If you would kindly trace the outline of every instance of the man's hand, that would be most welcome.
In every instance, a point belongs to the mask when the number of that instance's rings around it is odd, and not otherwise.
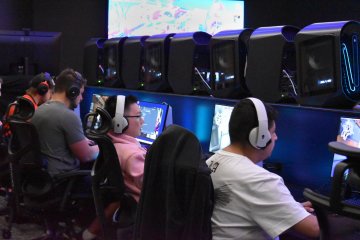
[[[306,201],[306,202],[301,203],[303,207],[304,207],[307,212],[312,213],[314,212],[314,209],[312,207],[312,203],[310,201]]]

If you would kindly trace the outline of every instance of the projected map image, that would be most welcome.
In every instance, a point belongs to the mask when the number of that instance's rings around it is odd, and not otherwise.
[[[213,35],[218,32],[223,30],[240,29],[244,27],[244,1],[222,0],[203,0],[199,1],[187,0],[109,0],[108,27],[108,38],[128,36],[136,36],[160,34],[199,31],[203,31]]]

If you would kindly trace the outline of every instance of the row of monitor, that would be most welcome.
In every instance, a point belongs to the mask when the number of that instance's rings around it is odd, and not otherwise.
[[[341,21],[343,22],[314,23],[302,29],[292,26],[261,27],[257,29],[226,30],[212,36],[204,32],[199,32],[105,39],[92,39],[85,45],[84,66],[84,74],[88,78],[90,85],[132,89],[143,89],[148,91],[171,92],[179,94],[203,94],[223,98],[241,98],[249,96],[257,97],[267,102],[278,103],[299,103],[303,105],[346,108],[351,107],[360,99],[360,92],[358,64],[358,39],[360,32],[360,23],[355,21]]]
[[[163,131],[167,126],[173,123],[171,106],[165,103],[159,103],[140,101],[139,104],[144,120],[144,124],[141,130],[141,134],[138,138],[139,142],[145,147],[149,147]],[[209,148],[209,153],[214,153],[219,150],[222,149],[230,144],[230,140],[228,127],[233,107],[228,105],[215,104],[214,108],[213,121],[211,132]],[[358,118],[341,117],[339,120],[339,126],[337,138],[336,140],[338,141],[354,147],[360,148],[360,119]],[[92,101],[90,107],[90,111],[94,111],[98,107],[103,107],[108,96],[105,96],[97,94],[93,94]],[[331,172],[329,175],[333,176],[333,172],[336,164],[346,158],[342,155],[334,154]]]

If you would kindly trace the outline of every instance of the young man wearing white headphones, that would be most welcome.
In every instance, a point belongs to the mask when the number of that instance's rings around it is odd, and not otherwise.
[[[254,98],[241,99],[235,107],[231,115],[229,125],[230,145],[216,153],[206,161],[212,172],[211,176],[214,185],[215,195],[215,205],[211,221],[212,225],[213,239],[239,239],[243,240],[252,239],[275,239],[281,234],[290,229],[309,237],[319,237],[319,227],[316,217],[310,214],[313,210],[310,202],[301,203],[296,202],[285,185],[281,177],[264,169],[256,164],[270,157],[277,139],[275,122],[276,112],[271,106],[265,105],[258,99]]]
[[[138,104],[138,99],[134,96],[131,95],[127,96],[120,95],[116,96],[112,96],[107,99],[105,105],[105,109],[113,119],[113,127],[108,134],[115,146],[123,175],[125,186],[129,194],[138,202],[142,186],[146,150],[140,144],[136,138],[141,135],[141,128],[144,123],[140,108]],[[85,240],[95,239],[99,234],[101,230],[101,226],[98,220],[95,220],[83,233],[82,238]],[[108,205],[105,210],[105,216],[108,218],[112,217],[119,205],[118,201]]]
[[[127,96],[117,95],[119,96],[111,97],[106,101],[105,108],[113,119],[113,129],[108,134],[114,144],[116,151],[117,151],[124,178],[125,185],[129,192],[137,202],[139,200],[142,183],[146,150],[140,144],[136,138],[141,135],[141,128],[144,122],[138,102],[137,98],[131,95]]]

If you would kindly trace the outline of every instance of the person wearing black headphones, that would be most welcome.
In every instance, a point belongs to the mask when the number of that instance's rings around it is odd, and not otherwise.
[[[21,97],[25,98],[31,102],[35,110],[42,104],[51,99],[52,95],[55,85],[54,81],[50,74],[46,72],[37,75],[30,80],[29,88],[25,91],[27,92]],[[10,126],[6,123],[8,118],[14,114],[15,108],[14,104],[9,106],[4,116],[5,121],[3,129],[3,135],[4,139],[9,139],[11,135]],[[1,83],[0,86],[1,89]]]
[[[210,169],[215,192],[215,203],[211,221],[212,227],[213,239],[258,239],[275,239],[281,234],[290,229],[300,234],[314,238],[319,236],[319,225],[316,217],[310,214],[313,210],[310,202],[300,203],[295,201],[281,177],[257,165],[271,155],[277,139],[275,119],[277,114],[272,107],[255,98],[248,98],[239,101],[234,108],[231,115],[229,125],[230,145],[215,153],[207,162]]]
[[[80,164],[93,161],[96,157],[99,151],[97,145],[91,146],[91,141],[85,137],[83,130],[81,119],[77,116],[73,110],[82,100],[82,96],[86,82],[86,79],[79,73],[69,68],[62,71],[55,79],[55,89],[51,100],[40,106],[36,111],[31,121],[35,126],[39,135],[42,154],[47,161],[47,168],[49,173],[53,176],[62,173],[78,169]]]
[[[49,174],[55,177],[59,174],[68,172],[80,169],[80,164],[88,164],[95,160],[99,152],[98,146],[93,144],[90,140],[86,138],[84,134],[81,120],[73,110],[80,104],[86,83],[86,79],[79,73],[68,67],[60,73],[55,79],[55,89],[51,100],[40,106],[35,113],[31,120],[38,132],[39,136],[42,157],[47,163],[47,170]],[[91,186],[91,176],[86,176],[77,182],[73,191],[90,196],[92,195]]]

